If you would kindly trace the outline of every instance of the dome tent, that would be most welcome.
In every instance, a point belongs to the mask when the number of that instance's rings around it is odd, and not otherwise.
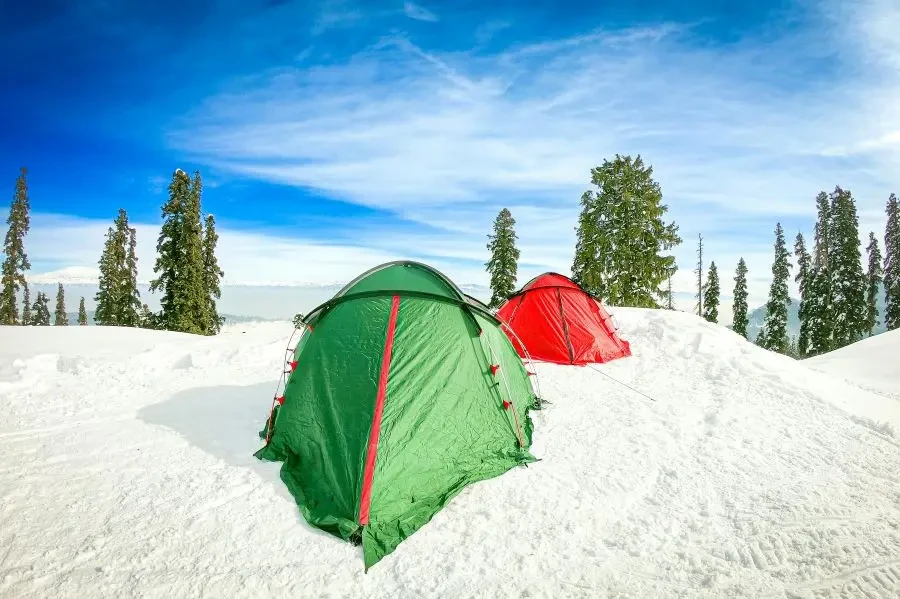
[[[560,364],[583,365],[589,363],[602,363],[631,355],[629,343],[618,336],[610,315],[603,307],[599,299],[589,294],[572,280],[561,274],[548,272],[532,279],[510,297],[497,311],[497,316],[511,332],[510,338],[519,355],[524,358]]]
[[[288,379],[263,432],[268,442],[254,455],[265,460],[283,461],[281,476],[308,523],[347,540],[362,544],[366,570],[390,552],[425,523],[468,484],[497,476],[516,466],[536,460],[530,453],[532,426],[529,411],[536,400],[526,371],[495,317],[465,296],[447,277],[425,264],[405,261],[385,263],[362,274],[305,317],[306,327],[293,353]]]

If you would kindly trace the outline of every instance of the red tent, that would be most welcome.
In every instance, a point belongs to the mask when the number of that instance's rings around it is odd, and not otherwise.
[[[533,279],[511,297],[499,308],[497,315],[512,331],[504,329],[520,356],[553,363],[583,365],[589,363],[601,363],[632,355],[629,343],[618,336],[609,314],[602,306],[599,300],[588,293],[566,276],[555,273],[545,273]]]

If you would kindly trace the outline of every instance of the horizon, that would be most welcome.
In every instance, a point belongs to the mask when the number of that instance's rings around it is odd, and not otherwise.
[[[884,208],[900,163],[900,39],[900,9],[885,0],[769,1],[724,9],[700,1],[673,7],[657,1],[633,9],[533,2],[527,10],[497,5],[477,10],[446,2],[256,1],[239,5],[213,0],[179,2],[180,21],[168,19],[169,7],[86,3],[49,10],[28,5],[0,7],[0,50],[18,60],[0,68],[15,87],[0,99],[0,118],[7,134],[0,143],[0,182],[11,196],[20,165],[27,167],[33,226],[25,241],[34,280],[89,281],[95,276],[105,232],[122,206],[138,234],[139,280],[151,279],[161,206],[172,171],[202,171],[204,212],[216,214],[224,286],[328,288],[387,260],[412,259],[430,263],[463,287],[486,286],[487,237],[498,209],[508,206],[517,222],[520,284],[546,270],[570,275],[580,195],[590,187],[590,169],[619,154],[641,155],[653,170],[683,241],[674,251],[678,265],[673,291],[694,295],[696,236],[703,233],[706,259],[719,267],[725,321],[738,256],[747,261],[750,306],[765,304],[771,275],[775,222],[782,222],[789,249],[798,230],[811,247],[816,193],[843,186],[858,200],[861,248],[871,229],[883,248]]]

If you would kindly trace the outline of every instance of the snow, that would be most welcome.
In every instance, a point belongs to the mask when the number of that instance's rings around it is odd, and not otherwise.
[[[652,402],[590,368],[536,364],[546,407],[534,414],[536,463],[467,488],[431,521],[365,574],[360,549],[306,525],[273,465],[252,457],[278,378],[291,325],[287,322],[229,326],[215,338],[111,327],[0,327],[0,596],[7,597],[432,597],[897,597],[900,591],[900,403],[846,381],[862,375],[836,360],[825,374],[797,361],[761,350],[728,330],[686,313],[618,308],[614,314],[635,356],[595,368],[657,399]]]
[[[835,351],[806,360],[807,365],[821,372],[838,374],[853,384],[900,401],[900,370],[897,365],[897,358],[900,354],[900,330],[894,330],[868,338]]]

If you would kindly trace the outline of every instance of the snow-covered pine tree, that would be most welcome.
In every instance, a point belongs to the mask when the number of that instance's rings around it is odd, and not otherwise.
[[[20,324],[24,326],[30,326],[32,323],[32,311],[31,313],[32,306],[30,294],[30,289],[27,283],[24,286],[24,293],[22,313],[22,317]]]
[[[887,330],[895,330],[900,328],[900,203],[893,192],[889,197],[886,207],[887,220],[885,232],[885,250],[883,271],[885,291],[885,308],[884,323]]]
[[[113,227],[108,228],[105,245],[99,261],[99,270],[98,291],[96,295],[95,322],[100,325],[137,327],[139,323],[140,298],[137,280],[136,231],[128,222],[127,212],[120,208]]]
[[[493,225],[493,232],[488,235],[488,242],[486,246],[490,253],[489,261],[484,264],[490,276],[490,288],[492,293],[488,306],[492,308],[497,308],[505,302],[515,290],[515,286],[517,278],[517,262],[520,256],[520,252],[516,245],[515,220],[508,208],[503,208],[496,216]]]
[[[697,293],[695,297],[697,301],[696,308],[698,316],[703,316],[704,312],[703,305],[704,301],[703,294],[704,287],[703,280],[703,241],[702,234],[698,234],[697,259],[697,264],[694,272],[697,277]]]
[[[65,298],[64,289],[62,283],[58,283],[58,287],[56,299],[56,304],[54,317],[54,326],[68,326],[68,317],[65,306]]]
[[[225,275],[219,266],[215,252],[218,240],[218,236],[215,226],[215,217],[210,214],[206,216],[203,240],[203,270],[204,292],[207,302],[204,328],[207,335],[217,334],[221,329],[224,323],[224,318],[219,315],[217,309],[217,299],[221,298],[220,280]]]
[[[49,300],[48,296],[43,292],[38,292],[35,300],[32,306],[32,324],[36,326],[49,326],[50,324],[51,318],[48,304]]]
[[[17,304],[17,295],[19,290],[26,285],[25,272],[30,269],[31,265],[24,247],[24,240],[30,228],[30,203],[26,179],[27,169],[22,167],[16,182],[15,190],[7,220],[8,228],[5,237],[3,250],[5,257],[0,270],[0,325],[14,325],[19,323],[19,312]]]
[[[857,210],[851,192],[837,186],[831,195],[831,232],[829,250],[829,255],[831,270],[831,298],[832,342],[835,350],[862,339],[865,331],[866,304],[865,297],[865,275],[862,265],[861,245],[859,236]]]
[[[747,339],[747,328],[749,324],[747,278],[748,269],[742,256],[738,263],[734,279],[735,283],[733,295],[733,321],[732,330]]]
[[[100,326],[113,326],[122,325],[118,309],[119,299],[121,295],[120,287],[121,281],[116,267],[120,257],[118,253],[121,246],[117,245],[116,232],[113,227],[108,227],[104,248],[98,263],[99,267],[98,290],[94,298],[96,303],[94,321]]]
[[[206,302],[204,298],[202,258],[202,226],[200,220],[200,200],[201,186],[197,172],[193,183],[188,175],[181,169],[175,169],[169,188],[169,197],[162,207],[163,224],[157,242],[157,259],[153,271],[158,275],[150,284],[150,291],[162,291],[161,310],[157,323],[160,329],[201,334],[203,330]]]
[[[776,239],[774,247],[775,251],[775,257],[772,268],[773,279],[771,284],[765,322],[763,330],[765,334],[761,339],[761,346],[772,351],[784,354],[788,352],[789,341],[787,329],[788,314],[787,309],[791,301],[788,286],[791,264],[789,260],[790,254],[787,249],[783,228],[778,222],[775,231]]]
[[[828,194],[822,191],[816,196],[817,211],[818,215],[815,227],[814,242],[808,287],[808,301],[805,311],[808,324],[808,339],[807,356],[813,356],[828,352],[832,350],[831,293],[831,282],[829,249],[830,245],[831,209]]]
[[[122,299],[120,308],[122,324],[126,326],[135,327],[141,326],[141,305],[140,293],[137,283],[138,268],[137,264],[138,260],[136,253],[136,228],[129,226],[126,210],[120,209],[116,223],[118,234],[124,245],[125,262],[121,269],[120,275],[122,282]]]
[[[795,240],[794,253],[797,260],[798,271],[794,281],[798,283],[800,295],[800,301],[798,312],[800,323],[800,329],[796,341],[796,349],[797,357],[805,357],[809,343],[809,323],[810,277],[812,258],[806,248],[803,234],[798,232]]]
[[[145,302],[142,306],[140,314],[139,327],[147,329],[157,329],[157,315],[150,310],[148,305]]]
[[[877,304],[877,298],[883,279],[882,257],[878,242],[874,232],[869,232],[869,242],[866,250],[868,258],[868,267],[866,275],[866,309],[865,330],[868,335],[872,336],[878,323],[878,318],[879,314]]]
[[[82,296],[80,299],[78,315],[78,324],[81,326],[86,326],[88,323],[87,313],[85,303],[85,298]]]
[[[581,199],[581,207],[577,228],[577,240],[572,268],[573,280],[585,289],[610,305],[659,308],[666,295],[661,285],[677,269],[674,256],[661,254],[681,243],[676,224],[662,222],[669,208],[662,203],[662,194],[659,184],[652,178],[653,168],[645,165],[640,155],[634,158],[617,154],[613,160],[604,160],[603,165],[591,169],[591,182],[598,190],[586,190]]]
[[[708,321],[714,323],[718,323],[718,308],[720,301],[720,293],[719,280],[715,261],[711,261],[708,275],[703,291],[703,312],[702,317]]]

